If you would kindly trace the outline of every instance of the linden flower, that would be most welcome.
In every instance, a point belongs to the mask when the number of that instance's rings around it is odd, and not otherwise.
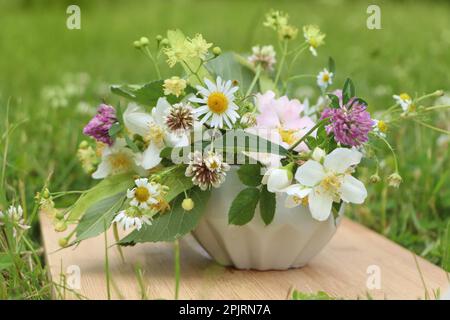
[[[135,162],[146,170],[156,167],[161,161],[160,152],[165,146],[176,147],[183,147],[189,145],[189,132],[182,132],[177,130],[173,131],[170,129],[167,116],[170,114],[172,106],[167,102],[166,98],[159,98],[156,107],[152,109],[152,113],[148,114],[136,104],[129,104],[124,114],[124,122],[127,129],[133,134],[140,135],[144,140],[147,146],[142,155],[138,155]]]
[[[273,10],[266,14],[266,19],[263,24],[265,26],[275,30],[278,30],[280,27],[285,26],[288,24],[288,15],[283,12],[279,11],[275,11]]]
[[[313,218],[322,221],[328,219],[332,209],[332,202],[340,203],[341,198],[345,203],[362,204],[367,196],[367,192],[363,183],[352,176],[353,166],[357,165],[361,160],[362,154],[354,149],[341,148],[337,148],[324,157],[323,164],[314,160],[309,160],[297,169],[295,178],[300,184],[289,187],[288,194],[301,199],[307,196],[309,208]],[[301,202],[298,199],[294,198],[295,203]]]
[[[412,105],[412,98],[406,93],[402,93],[398,95],[393,95],[393,97],[397,103],[401,106],[404,112],[410,111],[409,110]]]
[[[217,77],[215,84],[208,79],[205,79],[206,88],[201,86],[196,87],[198,91],[202,96],[203,98],[193,97],[188,100],[202,105],[194,110],[194,114],[199,117],[203,116],[200,122],[202,124],[207,123],[214,128],[223,128],[225,123],[227,127],[231,129],[233,125],[239,117],[239,114],[237,113],[238,107],[234,102],[234,93],[239,89],[236,85],[232,87],[232,81],[229,80],[225,82],[222,81],[221,77]]]
[[[96,171],[91,175],[95,179],[101,179],[106,177],[110,175],[114,175],[127,172],[133,171],[138,173],[142,173],[143,171],[142,167],[138,166],[136,163],[136,156],[127,146],[125,139],[117,138],[112,146],[105,146],[102,150],[101,161]]]
[[[309,45],[309,49],[314,56],[317,56],[317,53],[316,48],[324,44],[324,39],[326,35],[320,32],[320,30],[318,26],[312,25],[308,25],[303,27],[304,38]]]
[[[187,81],[176,76],[174,76],[169,79],[164,80],[163,89],[164,87],[164,95],[170,95],[170,94],[174,95],[178,98],[183,93],[187,85]]]
[[[273,67],[276,62],[276,53],[272,45],[269,45],[265,46],[253,46],[252,49],[252,54],[248,59],[248,60],[255,68],[258,64],[259,65],[265,70],[273,70]]]
[[[149,182],[147,178],[140,178],[135,180],[136,187],[130,190],[129,188],[127,191],[127,198],[131,199],[130,204],[131,206],[138,207],[142,209],[147,209],[159,203],[158,198],[160,197],[162,189],[161,190],[161,185],[151,182]]]
[[[186,44],[186,46],[189,51],[189,55],[192,57],[197,57],[203,60],[205,59],[208,52],[208,50],[212,45],[212,43],[207,43],[206,41],[201,34],[196,34],[194,38],[190,39]]]
[[[150,219],[144,215],[140,209],[136,207],[131,207],[127,209],[120,211],[116,216],[112,222],[118,223],[122,226],[124,230],[127,230],[134,227],[139,231],[144,224],[152,225]]]
[[[317,76],[317,84],[322,90],[326,90],[328,86],[332,84],[334,74],[331,72],[329,72],[325,67]]]

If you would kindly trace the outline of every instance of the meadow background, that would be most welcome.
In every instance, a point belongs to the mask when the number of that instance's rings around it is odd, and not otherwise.
[[[336,86],[341,86],[346,77],[351,77],[356,84],[357,94],[367,100],[372,113],[393,105],[392,94],[403,92],[420,95],[442,89],[450,95],[450,3],[446,1],[355,1],[333,0],[309,1],[191,0],[139,1],[66,1],[0,0],[0,166],[5,183],[0,181],[0,209],[11,203],[21,203],[30,219],[36,191],[40,190],[51,173],[50,190],[78,190],[87,188],[93,182],[83,172],[75,156],[78,144],[83,138],[81,130],[102,100],[116,105],[119,99],[109,93],[108,84],[148,82],[155,77],[152,67],[131,43],[143,35],[151,39],[169,29],[179,28],[189,35],[201,32],[205,38],[226,51],[232,49],[240,53],[248,53],[254,44],[275,43],[275,35],[262,26],[264,13],[272,8],[289,12],[293,25],[317,24],[327,34],[325,46],[320,48],[318,58],[304,53],[294,72],[315,74],[326,65],[329,55],[335,59],[337,68]],[[400,189],[390,189],[385,181],[370,187],[366,205],[351,208],[347,215],[450,271],[450,236],[448,232],[450,220],[450,156],[448,139],[442,134],[415,124],[408,124],[400,128],[390,128],[388,139],[394,146],[399,156],[401,174],[404,180]],[[20,244],[14,249],[18,257],[14,267],[0,268],[0,298],[48,298],[50,291],[42,260],[38,221],[34,215],[26,256]],[[366,29],[368,4],[378,4],[381,8],[382,30]],[[67,30],[66,24],[68,4],[78,4],[81,8],[81,30]],[[300,96],[315,100],[317,93],[314,79],[304,79],[298,82]],[[450,130],[450,114],[441,113],[430,120],[440,128]],[[381,176],[390,174],[392,158],[386,149]],[[366,182],[373,172],[361,172]],[[172,73],[167,68],[162,75],[168,76]],[[33,263],[24,262],[24,256]]]

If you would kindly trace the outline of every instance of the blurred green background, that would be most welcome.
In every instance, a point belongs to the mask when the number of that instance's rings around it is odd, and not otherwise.
[[[9,122],[19,125],[11,135],[6,167],[7,179],[6,195],[9,201],[20,200],[24,206],[32,206],[34,193],[41,188],[49,174],[54,172],[50,182],[51,191],[87,188],[93,182],[82,171],[75,156],[78,144],[82,138],[81,130],[102,98],[114,105],[119,100],[108,92],[108,84],[148,82],[154,78],[153,68],[131,44],[142,35],[152,38],[170,28],[179,28],[190,35],[200,32],[208,40],[226,50],[248,53],[252,45],[276,43],[275,34],[262,26],[264,13],[273,8],[289,12],[293,25],[317,24],[327,34],[325,47],[319,47],[319,57],[303,54],[294,72],[315,74],[326,65],[329,55],[335,59],[337,68],[336,86],[341,86],[346,77],[351,77],[356,85],[358,95],[368,101],[371,113],[392,106],[392,94],[403,92],[420,95],[440,89],[450,92],[450,3],[446,1],[347,1],[341,0],[301,1],[253,1],[249,0],[221,1],[216,0],[112,1],[0,1],[0,130],[4,132],[8,99],[10,99]],[[387,138],[394,146],[400,158],[400,171],[405,181],[399,190],[388,188],[386,181],[370,188],[370,196],[364,206],[354,207],[347,214],[438,264],[444,265],[449,243],[445,231],[450,219],[450,184],[448,140],[441,134],[416,125],[407,124],[399,128],[391,128]],[[378,4],[381,9],[382,30],[369,30],[366,26],[368,4]],[[66,25],[68,4],[78,4],[81,9],[81,30],[67,30]],[[317,92],[313,78],[298,81],[300,97],[315,100]],[[449,114],[441,114],[433,119],[435,125],[450,130]],[[382,162],[387,164],[381,172],[385,177],[391,173],[392,157],[386,152]],[[165,68],[164,76],[172,75],[175,71]],[[361,172],[366,180],[373,172]],[[1,143],[2,157],[5,141],[2,137]]]

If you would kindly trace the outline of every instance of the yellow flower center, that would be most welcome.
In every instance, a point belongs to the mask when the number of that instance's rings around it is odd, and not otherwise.
[[[386,123],[385,122],[380,120],[379,122],[378,120],[377,126],[380,132],[384,132],[383,133],[387,131],[388,128]]]
[[[299,196],[294,196],[293,199],[297,204],[300,204],[306,207],[307,205],[308,207],[308,198],[307,196],[302,198],[298,197]]]
[[[309,39],[309,43],[312,47],[317,48],[319,46],[318,41],[319,40],[314,37],[312,37]]]
[[[337,175],[333,174],[330,174],[324,178],[321,182],[320,184],[321,186],[324,190],[333,194],[336,194],[338,191],[341,185],[341,181]]]
[[[328,82],[330,78],[329,74],[328,73],[324,73],[322,78],[324,82]]]
[[[112,168],[113,173],[122,172],[129,170],[132,166],[132,162],[128,154],[121,152],[113,154],[109,157],[109,162]]]
[[[399,96],[401,99],[406,101],[407,100],[411,100],[411,97],[406,93],[401,93]]]
[[[280,127],[278,130],[281,137],[282,141],[288,144],[289,145],[291,145],[296,142],[295,131],[296,130],[287,130]]]
[[[135,191],[135,197],[138,201],[142,203],[147,201],[150,197],[150,194],[147,188],[145,187],[139,186],[141,187],[137,187]]]
[[[209,95],[208,99],[207,104],[210,110],[215,113],[220,114],[224,113],[228,108],[228,100],[226,96],[223,93],[219,92],[214,92]]]
[[[163,143],[165,133],[163,128],[157,125],[152,125],[150,128],[148,136],[146,137],[148,141],[153,141],[156,145],[161,146]]]

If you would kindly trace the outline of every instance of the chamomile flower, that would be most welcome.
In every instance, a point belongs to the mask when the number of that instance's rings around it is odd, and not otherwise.
[[[325,67],[317,76],[317,84],[322,90],[326,90],[328,87],[328,86],[332,84],[334,74],[326,69]]]
[[[124,230],[127,230],[134,227],[136,230],[140,230],[144,224],[152,225],[150,219],[146,216],[144,214],[139,208],[135,207],[130,207],[125,210],[120,211],[116,216],[113,221],[114,222],[120,224]]]
[[[409,111],[411,106],[412,106],[412,98],[406,93],[402,93],[398,95],[393,95],[394,100],[401,106],[404,112],[405,112]]]
[[[158,198],[160,198],[161,192],[161,185],[155,183],[149,182],[147,178],[140,178],[135,180],[136,187],[132,189],[127,189],[127,198],[131,199],[130,204],[131,206],[138,207],[142,209],[148,209],[153,206],[158,204]]]
[[[388,129],[388,127],[385,121],[373,119],[374,124],[373,125],[373,132],[377,134],[382,137],[386,137],[386,133]]]
[[[193,97],[189,99],[192,102],[200,104],[200,106],[194,110],[194,114],[199,117],[202,117],[200,121],[201,124],[207,123],[214,128],[223,128],[225,123],[227,127],[231,129],[233,125],[239,117],[239,114],[237,113],[238,107],[234,102],[234,93],[238,90],[238,86],[232,86],[232,82],[229,80],[225,82],[218,76],[215,84],[208,79],[205,79],[206,88],[201,86],[197,86],[197,90],[202,97]]]
[[[317,56],[317,53],[316,48],[324,44],[324,39],[326,35],[322,33],[321,32],[318,26],[312,25],[308,25],[303,27],[304,38],[309,45],[309,49],[314,56]]]

